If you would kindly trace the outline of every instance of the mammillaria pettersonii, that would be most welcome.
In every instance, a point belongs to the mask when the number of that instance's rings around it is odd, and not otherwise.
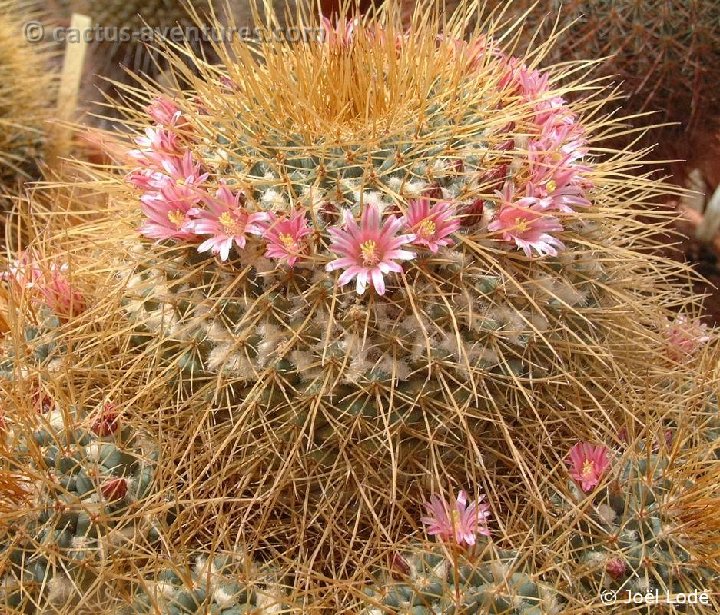
[[[668,366],[655,360],[667,344],[656,323],[688,301],[670,277],[680,269],[647,256],[648,239],[659,227],[633,214],[660,187],[646,179],[628,180],[622,170],[633,155],[620,153],[610,161],[594,157],[592,136],[605,125],[582,108],[561,102],[566,91],[553,88],[558,71],[541,74],[529,58],[513,61],[485,36],[464,42],[432,20],[403,33],[381,15],[357,22],[324,41],[235,43],[218,66],[202,65],[188,92],[158,89],[133,93],[151,107],[133,114],[131,124],[145,135],[125,140],[132,155],[115,169],[91,169],[108,197],[108,214],[72,234],[98,249],[117,286],[94,310],[123,310],[114,340],[176,390],[178,407],[171,417],[183,439],[177,450],[191,450],[212,481],[189,481],[189,496],[204,502],[222,501],[222,484],[238,484],[231,468],[245,467],[236,499],[251,508],[233,519],[264,518],[274,505],[293,517],[298,497],[307,497],[309,510],[343,510],[332,530],[348,541],[355,522],[380,536],[372,502],[395,502],[423,477],[477,483],[484,472],[538,490],[531,480],[539,459],[556,459],[547,425],[570,431],[576,423],[622,413],[621,387],[647,386]],[[490,503],[499,501],[494,479],[483,482]],[[257,485],[265,485],[268,497],[255,497]]]

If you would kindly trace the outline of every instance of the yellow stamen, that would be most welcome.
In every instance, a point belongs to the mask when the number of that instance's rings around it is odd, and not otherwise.
[[[434,222],[430,219],[426,217],[417,227],[417,234],[422,238],[426,239],[431,237],[435,235],[436,231],[436,226]]]
[[[557,188],[557,183],[553,180],[549,180],[546,184],[546,188],[548,193],[550,193],[554,192]]]
[[[380,260],[377,250],[376,242],[373,240],[364,241],[360,246],[364,266],[373,266],[377,264]]]
[[[186,220],[186,217],[185,213],[179,210],[168,212],[167,217],[170,222],[179,230]]]
[[[589,477],[593,474],[595,469],[595,465],[593,461],[589,460],[585,460],[582,467],[581,472],[581,476],[585,477]]]
[[[297,244],[294,238],[290,234],[281,233],[279,236],[280,241],[288,252],[294,252],[297,248]]]
[[[238,224],[236,220],[228,212],[224,212],[219,216],[218,221],[222,227],[224,233],[228,235],[234,235],[238,234]]]
[[[529,228],[528,220],[520,218],[516,218],[515,223],[515,228],[518,232],[522,233],[526,232]]]
[[[450,520],[453,528],[456,529],[459,527],[460,521],[460,515],[459,511],[455,508],[453,508],[450,512]]]

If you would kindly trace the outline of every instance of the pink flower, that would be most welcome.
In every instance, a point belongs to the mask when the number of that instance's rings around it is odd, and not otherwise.
[[[453,242],[448,236],[460,229],[460,219],[455,217],[454,206],[448,202],[440,202],[433,204],[426,197],[410,202],[406,219],[406,223],[410,230],[415,236],[413,244],[427,246],[432,253],[436,253],[441,246],[450,246]]]
[[[674,360],[680,360],[688,357],[695,353],[700,347],[712,339],[709,334],[708,327],[703,323],[696,319],[690,320],[683,315],[678,315],[675,320],[667,325],[666,336],[669,348],[668,349],[670,357]]]
[[[13,292],[19,295],[25,290],[34,288],[39,280],[41,280],[43,273],[32,251],[21,251],[17,258],[8,264],[8,268],[0,274],[0,279],[10,282]]]
[[[175,102],[164,96],[161,96],[153,100],[145,109],[149,116],[157,123],[164,126],[174,126],[182,123],[182,112]]]
[[[60,265],[52,264],[48,273],[44,275],[42,280],[37,287],[46,305],[57,315],[63,317],[71,317],[76,316],[83,312],[86,308],[86,303],[82,294],[74,289],[65,273],[67,270],[67,264]]]
[[[332,48],[337,48],[348,47],[353,41],[355,29],[359,24],[359,19],[348,20],[347,18],[341,18],[337,20],[337,23],[334,27],[331,20],[326,17],[321,17],[321,26],[322,30],[321,41],[325,43]]]
[[[414,234],[396,235],[404,225],[404,219],[390,216],[382,223],[378,208],[374,205],[367,205],[362,213],[359,226],[348,209],[343,214],[344,230],[335,227],[328,229],[332,241],[330,250],[341,256],[326,265],[326,271],[345,269],[339,279],[339,283],[342,287],[356,277],[357,281],[357,293],[363,295],[369,281],[379,295],[383,295],[386,289],[383,275],[392,272],[402,272],[402,266],[396,260],[404,261],[414,259],[415,253],[399,249],[403,245],[411,243],[415,238]]]
[[[148,238],[160,241],[169,239],[184,240],[195,240],[195,235],[191,226],[194,219],[194,215],[198,210],[192,207],[190,203],[182,201],[169,201],[159,194],[155,193],[148,193],[141,197],[142,204],[141,208],[147,218],[140,227],[139,232]]]
[[[490,532],[487,526],[487,520],[490,515],[489,506],[481,503],[485,496],[482,496],[468,506],[466,492],[462,489],[458,494],[456,501],[452,506],[444,499],[434,495],[426,505],[429,516],[421,518],[422,523],[428,526],[428,534],[438,536],[442,541],[453,540],[459,545],[465,544],[470,546],[475,544],[477,535],[489,536]]]
[[[502,240],[513,242],[530,258],[533,249],[541,256],[547,255],[556,256],[558,249],[564,249],[564,244],[548,233],[563,230],[562,225],[558,219],[547,215],[536,198],[524,197],[513,203],[513,185],[507,182],[502,193],[498,193],[502,201],[500,209],[497,213],[495,218],[488,226],[488,231],[501,233]]]
[[[570,475],[581,487],[583,491],[588,492],[592,491],[598,484],[603,475],[610,466],[610,461],[608,457],[608,449],[604,446],[583,442],[575,444],[570,450],[566,462],[570,469]]]
[[[136,142],[140,147],[140,149],[130,151],[128,155],[139,162],[144,167],[159,170],[162,166],[163,160],[169,157],[183,156],[184,151],[176,133],[161,127],[148,127],[145,131],[145,136],[136,138]]]
[[[67,318],[78,315],[86,309],[86,303],[83,295],[72,286],[65,272],[68,268],[67,264],[59,265],[53,262],[48,269],[41,268],[32,252],[22,252],[18,258],[10,264],[7,271],[1,274],[1,279],[9,281],[12,285],[11,290],[18,296],[27,290],[34,301],[43,301],[56,315]]]
[[[583,207],[588,206],[592,203],[584,196],[584,191],[580,186],[568,184],[565,177],[559,175],[549,179],[541,185],[528,184],[526,190],[527,196],[537,199],[537,208],[546,211],[560,211],[566,213],[571,213],[575,211],[574,207]]]
[[[189,225],[193,232],[200,235],[212,235],[197,248],[199,252],[210,251],[214,254],[219,254],[222,261],[228,260],[230,250],[235,243],[241,249],[245,247],[247,234],[261,235],[263,231],[262,223],[269,221],[269,216],[266,212],[256,213],[249,213],[241,204],[242,192],[234,193],[223,183],[216,193],[216,198],[209,198],[206,203],[208,210],[194,210],[196,217]]]
[[[166,178],[164,175],[151,169],[135,169],[126,176],[126,181],[135,187],[147,191],[158,189]]]
[[[154,181],[162,198],[169,201],[183,201],[193,205],[197,203],[206,195],[201,189],[202,184],[207,178],[209,173],[203,173],[201,165],[193,160],[192,152],[188,151],[181,157],[168,157],[161,160],[162,166],[167,176],[162,175]]]
[[[270,214],[269,222],[264,231],[263,237],[268,243],[265,257],[281,260],[286,260],[289,266],[293,267],[300,255],[304,253],[306,246],[303,239],[312,234],[312,230],[308,225],[304,210],[296,210],[288,218]]]

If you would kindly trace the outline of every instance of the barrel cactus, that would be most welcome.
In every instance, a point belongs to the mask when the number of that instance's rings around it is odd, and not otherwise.
[[[593,124],[553,86],[557,72],[544,73],[500,50],[490,34],[465,41],[431,20],[408,32],[382,16],[325,26],[318,40],[267,42],[218,50],[223,65],[204,65],[190,92],[147,91],[147,107],[133,116],[133,125],[144,127],[117,171],[94,170],[108,196],[107,216],[72,231],[78,258],[96,248],[94,260],[115,271],[127,323],[109,343],[138,352],[177,386],[179,409],[166,420],[180,422],[186,449],[208,480],[187,479],[192,498],[219,503],[225,483],[236,484],[252,511],[230,516],[231,521],[284,511],[292,517],[297,497],[333,510],[342,498],[345,521],[331,526],[343,534],[357,521],[371,533],[372,500],[382,506],[436,471],[464,480],[469,469],[482,474],[498,463],[498,472],[540,494],[529,478],[540,458],[555,459],[550,436],[538,444],[537,433],[550,423],[562,430],[594,413],[614,416],[624,411],[613,392],[622,386],[645,386],[675,366],[656,361],[665,343],[656,323],[688,300],[672,276],[683,269],[648,256],[646,238],[661,226],[633,214],[662,186],[624,173],[633,156],[599,163],[593,153]],[[112,292],[95,309],[110,312],[119,309]],[[373,486],[373,496],[363,499],[355,482]],[[495,454],[509,445],[512,455]]]
[[[472,551],[454,556],[437,547],[423,547],[419,545],[392,559],[392,572],[383,574],[364,590],[369,603],[361,613],[365,615],[379,615],[387,613],[410,613],[414,615],[466,615],[483,614],[532,615],[562,613],[562,601],[554,588],[518,565],[516,552],[493,548],[489,542],[480,542]]]
[[[485,40],[470,44],[418,34],[407,36],[355,25],[324,42],[299,45],[280,53],[266,46],[263,62],[210,71],[191,108],[164,96],[152,103],[144,120],[155,120],[131,156],[138,165],[128,176],[130,187],[122,196],[145,241],[129,242],[123,270],[128,280],[127,313],[139,329],[136,341],[181,367],[188,382],[218,381],[233,386],[242,399],[261,399],[277,408],[301,408],[319,398],[349,416],[379,416],[377,389],[393,396],[392,415],[419,414],[434,404],[482,405],[480,389],[493,394],[532,379],[564,378],[571,363],[598,372],[596,360],[641,361],[653,341],[629,353],[624,342],[629,330],[647,331],[644,312],[663,311],[659,290],[665,280],[646,271],[646,256],[629,248],[641,224],[625,214],[639,195],[626,193],[592,161],[583,121],[548,84],[548,76],[502,54]],[[262,81],[278,95],[272,101],[252,94]],[[383,57],[384,85],[366,65]],[[314,78],[297,83],[308,69]],[[370,91],[371,104],[356,92]],[[390,74],[392,61],[403,67]]]
[[[29,503],[0,540],[0,571],[3,613],[91,613],[107,602],[107,581],[120,572],[123,561],[130,557],[132,549],[151,542],[157,535],[160,518],[143,510],[143,500],[151,493],[158,452],[154,444],[125,421],[111,403],[98,408],[65,407],[57,405],[48,412],[26,417],[16,413],[6,417],[7,441],[4,463],[26,476]]]
[[[164,568],[158,565],[150,578],[143,576],[129,605],[118,607],[117,615],[193,615],[197,614],[220,615],[271,615],[296,612],[290,609],[288,594],[275,570],[265,565],[259,565],[236,553],[223,554],[202,554],[191,557],[177,565]]]

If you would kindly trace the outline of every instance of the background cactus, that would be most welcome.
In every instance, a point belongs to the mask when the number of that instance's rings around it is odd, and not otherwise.
[[[145,578],[140,582],[130,605],[118,608],[117,615],[187,615],[205,613],[215,615],[242,615],[246,614],[267,615],[296,612],[290,610],[288,594],[276,572],[269,566],[256,564],[247,558],[236,553],[219,555],[194,555],[176,565],[161,569],[156,564],[155,571],[150,578]]]
[[[523,615],[553,614],[562,612],[562,601],[555,589],[527,571],[517,563],[517,554],[506,550],[497,550],[487,543],[479,543],[472,551],[477,554],[452,555],[439,547],[423,549],[420,545],[393,559],[393,571],[379,578],[364,590],[373,606],[368,606],[361,612],[365,615],[378,615],[386,613],[411,613],[415,615],[437,614],[452,615],[492,614]]]
[[[40,613],[63,612],[93,612],[107,600],[104,582],[136,545],[148,544],[158,537],[156,524],[162,521],[143,511],[143,501],[152,491],[157,451],[153,443],[124,421],[110,404],[100,409],[55,406],[49,413],[8,421],[6,438],[11,442],[10,456],[3,461],[26,476],[30,501],[27,514],[5,531],[0,542],[0,569],[3,612]]]
[[[42,160],[47,131],[46,122],[49,118],[53,103],[54,78],[50,70],[50,60],[47,50],[41,46],[28,43],[24,36],[22,26],[31,17],[27,5],[19,0],[1,0],[0,5],[0,14],[2,18],[0,26],[0,203],[4,211],[10,207],[10,202],[3,196],[10,192],[16,192],[19,184],[25,180],[38,177],[38,162]]]
[[[570,541],[571,553],[577,564],[572,573],[590,600],[594,600],[602,589],[621,591],[618,601],[624,599],[627,591],[643,593],[659,591],[661,596],[705,590],[711,592],[720,578],[711,558],[698,549],[707,539],[694,540],[684,528],[683,509],[688,489],[697,497],[695,506],[709,505],[708,492],[699,498],[701,491],[693,486],[704,473],[698,473],[695,479],[689,478],[690,472],[682,470],[683,463],[676,458],[668,431],[667,441],[657,442],[653,447],[657,452],[639,446],[624,457],[608,485],[592,497],[593,503],[587,514],[572,531]],[[575,502],[581,502],[585,497],[574,483],[570,486]],[[711,541],[717,530],[706,536]]]
[[[486,2],[486,12],[493,10],[505,20],[521,19],[525,33],[519,40],[520,47],[526,48],[533,39],[534,45],[550,36],[558,16],[558,40],[548,55],[548,62],[602,60],[592,74],[603,77],[612,77],[628,99],[614,102],[613,106],[622,106],[623,115],[644,112],[660,112],[648,117],[630,120],[631,124],[648,126],[665,122],[680,122],[682,129],[707,130],[707,121],[715,117],[720,109],[715,86],[719,78],[720,54],[720,6],[706,0],[652,0],[645,2],[630,0],[568,0],[537,3],[525,0],[511,2]],[[649,136],[652,143],[665,136],[663,147],[673,146],[672,134],[677,132],[677,127],[670,127],[662,134],[656,130]],[[401,5],[408,22],[416,3],[402,1]],[[448,16],[463,2],[452,0],[445,4]],[[534,32],[539,32],[537,40],[528,35]]]
[[[167,66],[165,59],[157,50],[163,45],[163,37],[169,37],[176,43],[186,41],[198,54],[210,59],[214,58],[213,43],[231,35],[232,20],[239,30],[234,36],[250,38],[255,34],[250,30],[253,23],[253,0],[237,0],[229,2],[202,0],[193,1],[191,11],[183,0],[153,0],[149,2],[129,2],[111,1],[98,3],[91,0],[48,0],[46,10],[46,18],[50,23],[67,25],[73,12],[88,16],[101,35],[91,42],[82,94],[86,109],[91,113],[105,118],[89,117],[85,119],[104,127],[109,119],[117,120],[119,115],[107,102],[103,94],[120,101],[121,93],[108,80],[134,84],[136,79],[128,75],[127,69],[151,79],[160,79]],[[285,27],[285,11],[294,12],[297,6],[293,0],[269,3],[277,8],[277,22],[271,26],[272,30]],[[205,21],[212,8],[223,21],[213,32],[205,32],[196,20]],[[264,15],[263,0],[256,3],[260,16]],[[112,126],[119,127],[120,123],[113,121]]]

